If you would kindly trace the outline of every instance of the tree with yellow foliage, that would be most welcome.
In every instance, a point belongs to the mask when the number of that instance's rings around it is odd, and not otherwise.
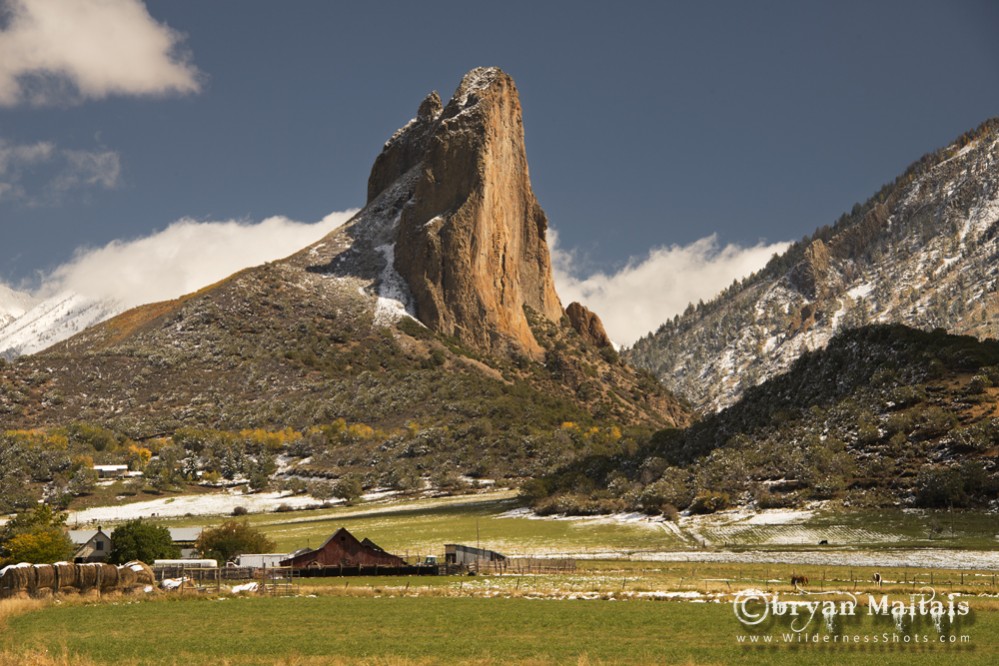
[[[50,563],[69,559],[73,553],[73,545],[64,528],[66,518],[66,514],[57,512],[47,505],[41,504],[28,511],[18,514],[7,523],[0,534],[0,559],[4,564],[21,562],[42,563]]]

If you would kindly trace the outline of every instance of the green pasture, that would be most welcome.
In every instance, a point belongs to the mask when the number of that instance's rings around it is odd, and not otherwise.
[[[543,520],[503,516],[520,505],[513,491],[499,491],[485,494],[441,498],[364,503],[355,506],[277,513],[248,515],[249,521],[277,542],[278,551],[320,546],[338,527],[346,527],[359,538],[368,537],[390,552],[411,556],[441,554],[445,543],[481,544],[484,548],[519,554],[549,554],[561,552],[598,552],[602,550],[666,550],[681,548],[683,543],[660,526],[624,524],[598,520]],[[188,518],[163,522],[169,526],[214,524],[223,519]]]
[[[50,606],[10,618],[3,634],[4,656],[13,664],[20,654],[55,654],[63,660],[37,663],[99,663],[114,666],[193,664],[299,664],[354,663],[383,664],[744,664],[936,664],[940,663],[993,664],[999,652],[999,611],[973,609],[973,620],[952,631],[969,638],[967,643],[941,644],[933,626],[908,627],[900,635],[918,636],[918,642],[838,645],[830,643],[765,643],[763,636],[781,637],[782,625],[751,631],[736,621],[731,604],[638,600],[616,602],[514,598],[368,596],[363,597],[319,595],[288,598],[207,598]],[[815,634],[883,635],[897,633],[891,624],[875,624],[862,614],[858,622],[833,633],[816,623]]]
[[[622,599],[663,592],[698,592],[706,595],[730,593],[749,588],[784,594],[797,594],[790,581],[791,575],[804,576],[809,580],[802,588],[813,593],[840,591],[862,594],[912,594],[930,585],[940,594],[954,593],[971,596],[999,597],[999,574],[994,570],[963,570],[932,568],[896,568],[720,562],[655,562],[608,560],[579,560],[575,571],[566,573],[457,575],[445,576],[358,576],[296,579],[299,591],[328,591],[340,594],[448,594],[489,596],[524,595],[558,599],[578,597],[610,597]],[[871,580],[875,571],[883,577],[882,587],[878,588]]]
[[[513,491],[496,491],[481,494],[425,499],[402,498],[319,509],[249,515],[248,520],[275,540],[279,551],[318,546],[339,527],[346,527],[360,537],[368,537],[390,551],[412,556],[442,553],[444,543],[467,543],[518,555],[570,553],[599,555],[602,551],[619,554],[693,549],[707,543],[707,548],[777,550],[814,549],[820,540],[829,540],[829,548],[910,548],[999,549],[999,522],[994,514],[983,512],[824,509],[797,521],[778,525],[752,525],[730,521],[726,514],[680,522],[679,528],[655,523],[622,522],[602,517],[586,517],[535,519],[508,514],[522,505]],[[187,517],[160,522],[174,526],[212,525],[225,517]]]

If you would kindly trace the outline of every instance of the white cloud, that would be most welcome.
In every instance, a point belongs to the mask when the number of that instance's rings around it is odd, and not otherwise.
[[[237,221],[197,221],[183,218],[163,230],[145,237],[127,241],[114,241],[100,248],[78,250],[74,258],[45,277],[35,297],[44,297],[68,291],[93,299],[117,301],[124,308],[178,297],[218,281],[244,268],[285,257],[316,241],[349,219],[356,211],[334,212],[317,223],[300,223],[278,215],[254,224]]]
[[[120,183],[121,167],[119,154],[111,150],[101,149],[91,151],[59,148],[54,142],[46,141],[29,144],[11,144],[0,137],[0,201],[18,201],[31,205],[58,203],[69,191],[97,187],[112,189]]]
[[[0,7],[8,16],[7,25],[0,34],[0,106],[12,106],[22,103],[41,105],[104,98],[111,95],[155,95],[195,93],[200,89],[199,72],[180,48],[182,36],[164,24],[155,22],[141,0],[0,0]]]
[[[28,145],[11,145],[0,138],[0,177],[11,171],[16,171],[50,160],[55,150],[55,145],[50,142],[39,142]]]
[[[762,268],[773,255],[784,251],[790,243],[758,244],[749,248],[733,245],[719,246],[717,234],[713,234],[686,246],[674,245],[652,249],[644,259],[633,258],[620,270],[612,274],[597,272],[583,278],[574,266],[577,262],[573,252],[558,247],[558,233],[553,229],[549,229],[549,242],[557,291],[565,305],[575,300],[585,305],[600,316],[610,337],[617,343],[628,345],[685,309],[689,303],[710,299],[732,283]]]
[[[53,184],[57,191],[64,191],[77,188],[98,186],[108,189],[112,189],[118,184],[121,172],[120,159],[119,155],[112,151],[92,151],[67,150],[62,152],[66,162],[66,168]]]

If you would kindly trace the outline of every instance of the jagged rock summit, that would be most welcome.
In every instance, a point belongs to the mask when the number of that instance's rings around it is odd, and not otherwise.
[[[531,190],[524,149],[520,107],[513,81],[498,69],[480,69],[466,76],[447,106],[433,93],[422,103],[417,117],[390,139],[372,169],[367,205],[343,226],[286,259],[247,269],[181,299],[134,308],[42,351],[0,366],[0,420],[15,427],[34,428],[83,421],[107,425],[141,439],[185,428],[309,428],[342,420],[393,433],[410,424],[386,458],[435,455],[481,460],[487,449],[503,460],[547,449],[535,438],[559,435],[565,422],[612,425],[679,426],[689,422],[690,412],[647,374],[636,371],[599,346],[608,342],[597,317],[578,306],[565,313],[554,290],[545,238],[547,222]],[[327,464],[363,460],[351,451],[343,458],[326,456]],[[544,454],[537,465],[552,465],[559,456]]]
[[[373,166],[368,185],[369,206],[391,190],[399,208],[393,266],[409,287],[416,318],[433,330],[453,337],[470,347],[493,353],[520,351],[539,358],[542,351],[529,326],[525,306],[551,322],[558,322],[564,313],[554,285],[546,240],[547,218],[532,192],[525,149],[521,105],[513,79],[498,68],[477,68],[466,74],[446,107],[435,91],[421,103],[417,116],[389,140]]]

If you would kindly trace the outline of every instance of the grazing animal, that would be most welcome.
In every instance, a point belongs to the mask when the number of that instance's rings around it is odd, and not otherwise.
[[[800,575],[792,574],[791,579],[791,584],[796,590],[800,590],[802,586],[808,585],[808,579],[805,575]]]
[[[877,585],[878,589],[882,587],[882,578],[880,574],[881,573],[874,573],[872,577],[873,582]]]
[[[818,545],[828,545],[829,543],[827,539],[823,539],[822,541],[821,539]]]

